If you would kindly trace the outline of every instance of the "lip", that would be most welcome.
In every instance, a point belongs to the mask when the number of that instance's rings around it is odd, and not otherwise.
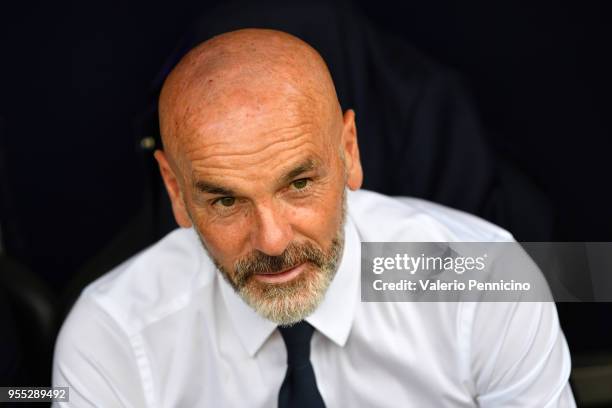
[[[278,273],[268,274],[257,274],[253,276],[260,281],[268,283],[280,283],[289,281],[295,278],[299,275],[306,269],[307,264],[306,262],[286,270]]]

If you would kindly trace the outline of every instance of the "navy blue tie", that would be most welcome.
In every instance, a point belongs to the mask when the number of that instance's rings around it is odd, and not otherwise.
[[[278,327],[287,348],[287,371],[279,393],[278,408],[324,408],[325,406],[321,396],[317,388],[315,377],[312,365],[310,361],[310,343],[314,330],[312,326],[305,321],[301,321],[290,327]]]

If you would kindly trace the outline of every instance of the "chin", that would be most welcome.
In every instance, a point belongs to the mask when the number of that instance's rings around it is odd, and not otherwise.
[[[247,304],[263,317],[274,322],[279,325],[291,325],[304,319],[315,311],[322,301],[336,271],[328,271],[309,265],[307,270],[289,282],[277,283],[269,283],[261,282],[251,276],[248,283],[239,290],[239,294]]]

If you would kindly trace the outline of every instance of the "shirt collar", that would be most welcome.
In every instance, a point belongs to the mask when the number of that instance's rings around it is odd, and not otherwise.
[[[361,249],[359,235],[349,213],[347,214],[345,226],[345,240],[342,258],[340,265],[320,305],[306,320],[322,334],[341,347],[346,343],[353,321],[358,297],[360,269]],[[275,323],[260,316],[249,306],[242,299],[224,279],[220,277],[219,282],[221,293],[236,332],[240,340],[250,356],[254,356],[277,326]]]

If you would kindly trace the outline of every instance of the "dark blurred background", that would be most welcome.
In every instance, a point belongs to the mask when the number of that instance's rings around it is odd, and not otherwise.
[[[0,17],[0,133],[2,148],[2,234],[4,251],[18,270],[5,267],[5,271],[25,270],[46,287],[44,296],[59,304],[56,320],[61,321],[67,288],[81,289],[73,280],[100,254],[145,207],[152,171],[143,144],[152,102],[164,68],[180,50],[188,28],[223,2],[183,0],[166,2],[122,1],[27,2],[4,5]],[[610,7],[605,2],[479,1],[460,3],[442,0],[417,1],[357,0],[348,3],[379,29],[410,44],[423,55],[460,75],[467,95],[472,100],[492,151],[519,171],[549,200],[554,224],[549,239],[557,241],[612,241],[612,123],[612,74]],[[611,305],[559,304],[561,319],[573,353],[612,351],[610,329],[604,327],[612,310]],[[517,238],[531,241],[530,235]]]

